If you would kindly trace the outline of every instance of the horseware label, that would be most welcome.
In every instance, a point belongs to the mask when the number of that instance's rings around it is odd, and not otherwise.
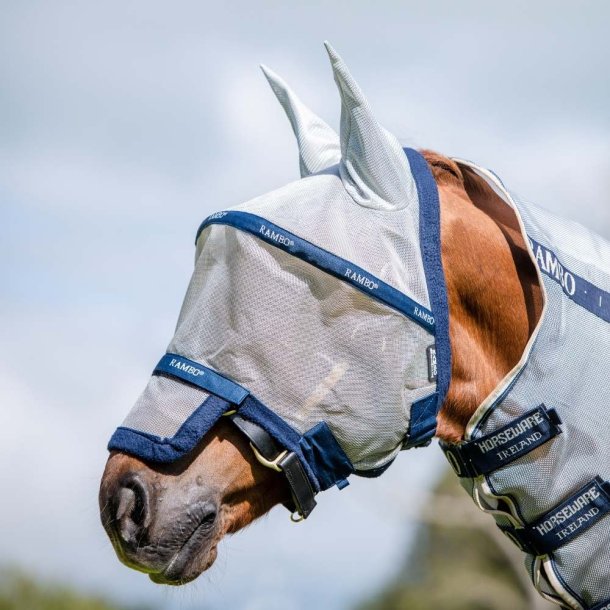
[[[593,610],[610,610],[610,600],[606,600],[606,601],[600,603],[592,608],[590,609]]]
[[[567,543],[593,525],[610,512],[610,483],[604,482],[599,476],[581,488],[564,502],[553,509],[523,531],[517,530],[510,531],[518,537],[524,539],[536,550],[537,554],[544,554],[554,551]]]
[[[478,476],[492,472],[526,455],[535,449],[561,433],[559,416],[553,409],[547,409],[543,404],[536,408],[527,412],[519,418],[491,433],[472,441],[455,447],[443,446],[448,459],[456,472],[460,476]]]
[[[542,405],[525,414],[520,418],[489,435],[473,441],[472,445],[479,453],[473,451],[472,459],[478,467],[486,472],[491,472],[529,453],[555,436],[560,431],[553,423],[548,411]]]
[[[483,455],[487,455],[490,451],[495,451],[497,459],[502,463],[512,456],[521,454],[524,449],[528,449],[534,443],[542,438],[542,434],[539,430],[541,424],[545,422],[543,413],[538,409],[514,423],[503,430],[488,437],[475,442],[474,446],[478,448]]]

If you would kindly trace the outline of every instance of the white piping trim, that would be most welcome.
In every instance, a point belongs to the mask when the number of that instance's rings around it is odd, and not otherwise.
[[[550,589],[550,584],[546,578],[542,582],[541,573],[541,563],[544,557],[535,557],[532,568],[533,572],[531,576],[535,588],[542,598],[550,602],[561,606],[564,602],[557,596],[552,594],[542,589],[543,585]]]
[[[488,170],[466,160],[453,158],[454,161],[470,168],[478,175],[483,178],[499,197],[514,210],[527,250],[534,265],[543,297],[543,310],[539,321],[527,344],[520,360],[501,382],[479,406],[468,422],[465,432],[465,440],[472,440],[472,435],[482,419],[509,387],[525,366],[546,317],[548,306],[548,296],[542,274],[535,261],[535,257],[517,204],[498,177]],[[583,606],[569,593],[558,578],[552,558],[548,556],[534,558],[533,571],[534,585],[543,598],[559,605],[567,605],[573,610],[583,610]],[[492,492],[486,477],[480,477],[473,482],[473,497],[478,506],[491,514],[497,514],[509,519],[519,526],[523,526],[515,505],[509,497],[496,495]],[[491,498],[503,501],[508,505],[510,513],[483,509],[481,497]],[[557,593],[558,597],[542,590],[542,577],[549,587]]]
[[[567,591],[557,576],[553,560],[548,556],[541,559],[542,566],[539,568],[541,573],[545,576],[553,590],[557,592],[563,603],[568,605],[572,610],[585,610],[583,606]]]
[[[465,165],[470,168],[483,178],[502,200],[514,210],[529,254],[537,274],[543,297],[543,310],[539,321],[527,344],[523,354],[516,366],[511,370],[501,382],[479,406],[468,422],[465,432],[465,440],[472,440],[472,434],[483,417],[506,390],[528,361],[532,349],[546,316],[548,301],[545,285],[540,271],[537,265],[523,221],[517,205],[513,198],[495,174],[471,162],[457,158],[451,158],[457,163]]]
[[[498,516],[508,519],[514,527],[519,528],[525,526],[519,516],[516,506],[510,497],[495,495],[491,490],[487,481],[482,476],[479,480],[477,479],[473,488],[473,498],[478,508],[488,514]],[[488,500],[497,501],[502,501],[507,504],[510,512],[503,511],[498,509],[494,509],[492,503]]]

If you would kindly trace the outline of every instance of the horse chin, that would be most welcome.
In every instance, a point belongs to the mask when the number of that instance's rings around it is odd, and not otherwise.
[[[178,586],[186,584],[194,580],[213,565],[217,557],[217,546],[216,544],[207,550],[196,550],[191,552],[179,551],[162,572],[149,574],[149,578],[155,583],[165,585]]]
[[[158,572],[149,573],[150,578],[154,583],[178,586],[192,581],[213,564],[217,556],[217,546],[222,536],[219,530],[215,512],[208,517],[202,519],[198,526],[183,540],[162,570]]]

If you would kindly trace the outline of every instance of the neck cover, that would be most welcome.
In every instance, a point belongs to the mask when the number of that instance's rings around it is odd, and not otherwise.
[[[443,446],[447,457],[478,506],[495,517],[497,524],[527,555],[527,565],[535,585],[546,598],[573,609],[610,610],[610,436],[608,432],[608,380],[610,376],[610,245],[583,227],[513,198],[494,174],[468,162],[459,161],[477,171],[517,214],[533,260],[537,265],[545,300],[543,315],[519,364],[479,408],[468,425],[464,444]]]
[[[265,68],[266,75],[290,120],[299,145],[302,180],[206,219],[197,232],[195,269],[181,311],[174,336],[141,397],[111,439],[109,447],[160,463],[175,460],[189,453],[225,412],[237,412],[244,432],[243,420],[257,426],[297,459],[314,492],[343,482],[352,471],[367,476],[379,475],[402,449],[428,443],[436,429],[436,415],[449,385],[450,360],[446,295],[440,256],[438,192],[426,162],[415,150],[404,149],[374,120],[368,104],[340,58],[328,48],[341,99],[341,137],[305,107],[278,77]]]

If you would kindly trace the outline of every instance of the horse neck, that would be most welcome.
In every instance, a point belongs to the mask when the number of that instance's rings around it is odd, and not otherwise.
[[[448,159],[434,156],[428,153],[427,157],[439,186],[441,209],[442,256],[447,283],[452,353],[452,379],[446,399],[439,415],[437,435],[445,441],[456,442],[463,438],[466,426],[476,409],[520,360],[542,311],[542,296],[535,269],[527,251],[515,214],[480,177],[464,166],[458,166]]]

